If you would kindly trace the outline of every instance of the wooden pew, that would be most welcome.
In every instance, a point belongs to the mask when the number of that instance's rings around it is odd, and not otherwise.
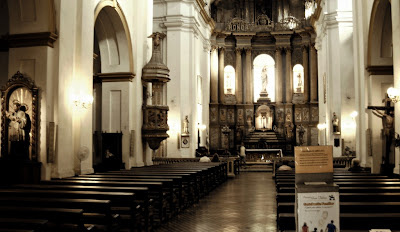
[[[122,187],[148,187],[149,197],[154,199],[154,221],[158,224],[167,220],[167,207],[169,207],[169,198],[171,190],[165,190],[169,192],[164,194],[163,183],[161,182],[128,182],[106,181],[100,181],[82,180],[64,179],[59,180],[43,181],[42,180],[41,184],[54,185],[74,185],[97,186]]]
[[[135,215],[136,210],[135,197],[135,193],[117,192],[110,192],[88,191],[75,191],[53,190],[24,189],[0,189],[0,197],[22,197],[45,198],[56,198],[79,199],[90,199],[111,200],[112,207],[128,207],[130,212],[130,220],[126,226],[134,230],[136,226]]]
[[[0,218],[0,231],[16,231],[14,232],[21,231],[27,231],[44,232],[48,231],[48,220],[40,219],[36,219],[16,218]]]
[[[49,229],[56,231],[70,231],[75,228],[77,229],[73,231],[85,231],[86,229],[83,222],[83,209],[77,209],[55,208],[38,207],[16,206],[0,206],[0,218],[10,218],[33,219],[44,219],[49,221],[48,223]]]
[[[84,209],[83,218],[83,222],[86,224],[94,224],[98,230],[111,231],[119,231],[119,214],[111,214],[111,200],[78,199],[49,198],[18,197],[0,197],[0,205],[5,206],[23,206],[36,207],[57,208],[80,209]]]

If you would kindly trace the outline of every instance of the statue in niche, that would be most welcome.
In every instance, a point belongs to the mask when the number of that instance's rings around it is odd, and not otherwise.
[[[267,70],[267,66],[265,66],[262,69],[261,74],[262,90],[260,91],[264,92],[267,92],[268,79]]]
[[[336,134],[340,134],[339,127],[339,119],[336,114],[337,113],[333,112],[332,123],[333,129],[333,133]]]
[[[296,90],[297,93],[301,93],[302,91],[303,84],[302,81],[301,75],[299,72],[297,76],[298,84]]]
[[[232,79],[229,74],[227,74],[226,79],[227,85],[226,83],[227,89],[227,94],[232,94],[232,82],[231,78]]]
[[[183,122],[183,134],[189,134],[188,127],[189,122],[188,118],[187,114]]]

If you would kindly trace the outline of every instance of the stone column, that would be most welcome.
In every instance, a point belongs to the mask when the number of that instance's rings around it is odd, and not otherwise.
[[[246,78],[245,76],[247,86],[245,86],[246,88],[246,94],[245,103],[248,104],[252,104],[253,102],[253,95],[254,90],[252,74],[251,49],[251,47],[247,47],[249,48],[245,48],[246,54]]]
[[[303,55],[303,59],[304,77],[304,101],[307,102],[309,101],[309,72],[308,63],[309,65],[308,58],[309,60],[308,53],[308,47],[307,45],[303,45],[302,47]]]
[[[286,103],[290,103],[292,102],[293,88],[292,72],[292,68],[291,61],[292,61],[291,56],[291,47],[287,47],[285,48],[286,54],[286,91]]]
[[[242,52],[242,48],[236,48],[235,53],[236,51],[236,67],[235,69],[236,75],[235,81],[236,79],[235,86],[235,91],[236,99],[238,104],[242,104],[243,102],[243,89],[242,66],[242,61],[241,56]]]
[[[310,102],[317,102],[318,100],[318,88],[317,81],[318,79],[317,74],[318,76],[317,69],[317,52],[314,46],[314,44],[313,43],[310,47],[311,68],[311,78],[310,85]]]
[[[217,47],[215,46],[213,46],[211,50],[211,55],[210,59],[211,67],[210,75],[211,73],[210,83],[210,87],[211,103],[218,103],[218,54]]]
[[[224,55],[225,47],[220,47],[219,50],[219,59],[218,63],[219,65],[218,74],[219,72],[218,79],[218,87],[219,103],[223,103],[224,101],[224,66],[225,68],[224,61]]]
[[[282,93],[283,95],[282,86],[282,48],[278,47],[277,46],[275,53],[276,65],[275,76],[276,74],[275,93],[275,102],[278,103],[282,103]]]

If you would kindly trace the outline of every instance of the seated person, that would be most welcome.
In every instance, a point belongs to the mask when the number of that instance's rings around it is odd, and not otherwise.
[[[204,156],[200,158],[199,162],[211,162],[210,158],[206,156]]]
[[[359,172],[363,171],[363,169],[360,165],[360,161],[357,159],[353,159],[352,162],[352,167],[349,168],[348,171],[355,172]]]
[[[282,165],[277,169],[280,171],[289,171],[293,169],[289,166],[288,167],[288,162],[287,160],[283,160],[283,165]]]
[[[213,156],[212,160],[210,161],[213,162],[220,162],[219,156],[216,152]]]

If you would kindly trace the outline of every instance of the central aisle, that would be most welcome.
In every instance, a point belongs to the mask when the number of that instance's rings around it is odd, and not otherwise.
[[[190,232],[194,231],[199,232],[237,232],[241,231],[260,232],[276,232],[276,197],[275,184],[272,178],[272,173],[260,172],[242,172],[233,179],[230,179],[201,200],[199,203],[187,209],[174,218],[169,222],[155,231],[160,232]]]

